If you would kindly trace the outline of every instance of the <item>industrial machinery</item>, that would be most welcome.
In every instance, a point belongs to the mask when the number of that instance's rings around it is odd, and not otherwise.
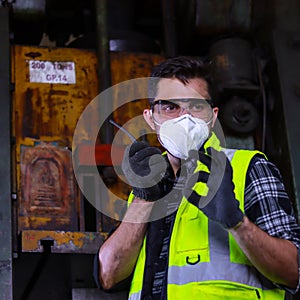
[[[112,142],[120,130],[105,120],[101,128],[84,128],[76,133],[76,149],[72,148],[75,128],[84,110],[102,92],[125,81],[149,76],[152,67],[165,58],[177,55],[197,55],[210,62],[215,87],[214,102],[222,108],[220,117],[228,147],[263,150],[279,167],[297,213],[300,205],[298,192],[300,183],[297,133],[299,129],[296,113],[299,107],[299,62],[300,19],[297,13],[300,9],[298,1],[268,1],[148,0],[143,2],[134,0],[66,0],[2,0],[0,10],[0,88],[1,92],[0,129],[0,179],[0,299],[107,299],[101,291],[97,290],[92,276],[94,255],[107,236],[118,224],[126,207],[125,201],[131,188],[116,176],[113,165],[120,165],[124,148],[131,141],[125,136],[121,136],[116,160],[112,161]],[[96,124],[104,112],[111,111],[110,117],[122,126],[131,119],[141,115],[148,99],[135,99],[119,107],[114,101],[99,104],[91,115],[91,122]],[[146,126],[131,126],[130,133],[155,145],[160,146]],[[91,198],[108,206],[109,216],[96,209],[87,198]],[[102,189],[96,182],[100,175],[108,188]],[[90,133],[97,135],[97,144],[90,143]],[[119,199],[112,200],[108,191],[112,191]],[[124,299],[123,293],[115,295],[116,299]],[[82,193],[81,186],[89,191],[88,195]],[[96,163],[97,169],[91,167]]]

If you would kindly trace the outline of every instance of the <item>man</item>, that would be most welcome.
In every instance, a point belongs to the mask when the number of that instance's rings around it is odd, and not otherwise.
[[[286,293],[296,293],[299,288],[299,264],[300,232],[288,198],[283,186],[278,169],[258,151],[234,150],[223,149],[213,131],[217,120],[218,110],[212,103],[209,77],[201,61],[190,57],[180,57],[167,60],[156,67],[151,75],[158,80],[154,84],[155,98],[151,100],[151,107],[143,112],[144,118],[151,128],[155,130],[162,145],[167,151],[165,155],[160,155],[160,150],[139,142],[134,143],[125,153],[122,169],[126,177],[133,187],[133,191],[127,212],[121,224],[104,243],[99,251],[97,275],[103,289],[112,290],[130,280],[129,299],[271,299],[284,299]]]

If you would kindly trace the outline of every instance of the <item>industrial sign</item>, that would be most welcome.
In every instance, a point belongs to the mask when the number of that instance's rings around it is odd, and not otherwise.
[[[75,62],[57,62],[49,61],[29,60],[29,72],[30,82],[43,83],[66,84],[76,84],[75,66]]]

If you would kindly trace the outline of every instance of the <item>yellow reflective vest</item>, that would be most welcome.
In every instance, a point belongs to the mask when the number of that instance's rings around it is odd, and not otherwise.
[[[176,300],[188,299],[223,300],[259,299],[270,300],[284,299],[285,291],[278,288],[256,270],[234,240],[233,236],[216,223],[209,220],[200,210],[183,198],[177,212],[171,236],[169,252],[167,290],[167,299]],[[240,209],[244,212],[244,194],[246,175],[250,161],[258,151],[224,149],[226,154],[232,165],[236,199],[240,202]],[[143,282],[144,268],[146,256],[146,239],[145,239],[137,261],[128,298],[132,300],[140,299]]]

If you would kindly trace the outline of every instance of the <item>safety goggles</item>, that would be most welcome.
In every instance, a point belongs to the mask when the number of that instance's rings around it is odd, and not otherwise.
[[[152,115],[155,121],[160,124],[169,119],[177,118],[185,113],[188,113],[197,118],[200,118],[204,120],[210,120],[213,114],[213,110],[212,109],[213,105],[211,100],[206,99],[192,98],[182,98],[178,99],[157,100],[151,104],[151,109]]]

